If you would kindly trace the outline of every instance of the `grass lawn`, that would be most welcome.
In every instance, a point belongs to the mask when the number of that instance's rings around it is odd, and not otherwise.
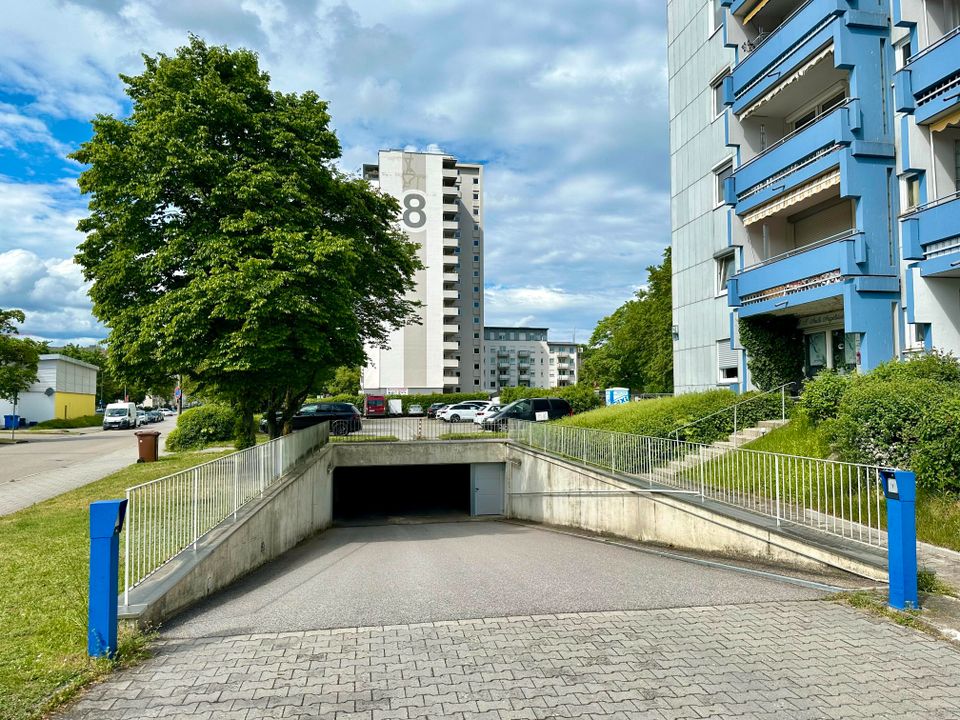
[[[457,440],[480,439],[502,439],[508,437],[508,433],[497,431],[481,431],[472,433],[467,432],[463,433],[446,433],[438,435],[440,440]]]
[[[0,596],[0,718],[15,720],[39,717],[44,711],[74,693],[82,685],[110,670],[116,663],[90,660],[86,655],[86,634],[89,550],[88,526],[88,506],[91,501],[123,497],[124,488],[212,460],[219,455],[207,452],[168,456],[153,464],[134,464],[105,478],[0,519],[0,587],[4,588]],[[145,636],[122,626],[117,664],[132,663],[144,655]]]
[[[916,505],[917,536],[920,541],[960,551],[960,498],[948,495],[941,495],[919,490]],[[825,458],[830,456],[830,447],[825,431],[801,417],[744,446],[749,449],[792,454],[815,458]],[[881,526],[885,527],[885,516],[881,515]]]

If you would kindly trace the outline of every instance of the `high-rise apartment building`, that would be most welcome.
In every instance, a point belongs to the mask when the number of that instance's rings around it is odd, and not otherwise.
[[[413,393],[468,392],[481,390],[483,311],[483,166],[476,164],[462,163],[447,155],[390,150],[379,152],[378,164],[363,166],[363,177],[399,201],[401,208],[400,227],[420,248],[419,253],[425,269],[418,273],[413,298],[421,303],[420,324],[410,324],[390,334],[388,349],[368,347],[369,364],[362,372],[361,383],[364,393]]]
[[[824,368],[869,370],[885,360],[932,347],[960,351],[960,59],[960,0],[668,0],[675,387],[680,392],[728,385],[746,390],[751,384],[738,334],[739,319],[773,319],[786,344],[801,352],[808,377]]]
[[[486,327],[484,331],[483,390],[494,391],[502,387],[535,387],[540,388],[563,387],[576,384],[579,371],[579,347],[572,342],[548,341],[548,328],[512,327]]]

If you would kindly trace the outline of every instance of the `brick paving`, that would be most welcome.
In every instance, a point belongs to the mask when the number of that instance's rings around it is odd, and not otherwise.
[[[153,658],[92,688],[59,718],[268,718],[394,719],[437,718],[506,720],[516,718],[798,718],[881,718],[954,719],[960,717],[960,650],[950,644],[827,601],[790,601],[741,605],[492,618],[376,627],[168,639],[158,642]]]

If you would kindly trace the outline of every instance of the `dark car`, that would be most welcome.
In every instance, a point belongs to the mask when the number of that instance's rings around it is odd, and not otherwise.
[[[298,413],[293,416],[292,421],[293,430],[298,430],[324,422],[329,421],[331,433],[335,435],[344,435],[362,430],[361,413],[354,405],[347,403],[310,403],[301,407]],[[260,432],[268,432],[268,426],[265,418],[260,421]]]
[[[492,430],[501,430],[506,428],[510,419],[533,421],[543,421],[557,419],[561,417],[573,415],[573,411],[568,401],[561,398],[527,398],[518,400],[503,407],[499,412],[484,418],[482,428]]]
[[[435,418],[438,410],[446,405],[444,403],[433,403],[427,408],[426,413],[427,418]]]

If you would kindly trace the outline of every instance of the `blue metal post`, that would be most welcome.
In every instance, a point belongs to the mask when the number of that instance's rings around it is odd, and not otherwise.
[[[882,475],[887,512],[889,595],[889,605],[895,609],[918,608],[915,500],[916,494],[916,478],[913,472],[898,470],[894,471],[882,471]]]
[[[122,526],[127,504],[127,500],[109,500],[90,503],[90,561],[88,627],[88,654],[93,657],[114,657],[117,649],[117,613],[118,591],[119,535]]]

